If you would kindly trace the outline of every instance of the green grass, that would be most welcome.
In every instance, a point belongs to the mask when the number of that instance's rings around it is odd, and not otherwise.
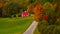
[[[33,19],[32,17],[27,17],[23,18],[21,17],[19,18],[0,18],[0,34],[21,34],[28,28],[31,23],[32,23]]]
[[[38,28],[36,28],[33,34],[41,34],[38,30]]]

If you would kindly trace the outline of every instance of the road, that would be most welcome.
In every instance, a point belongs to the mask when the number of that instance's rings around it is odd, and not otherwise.
[[[38,24],[38,22],[34,21],[32,23],[28,28],[23,34],[33,34],[34,31]]]

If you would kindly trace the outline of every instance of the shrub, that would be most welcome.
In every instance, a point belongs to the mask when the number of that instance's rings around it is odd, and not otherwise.
[[[42,13],[43,15],[40,21],[39,20],[38,29],[40,33],[41,31],[41,34],[60,34],[59,31],[60,33],[60,28],[59,30],[60,26],[60,21],[56,19],[59,19],[59,14],[56,14],[54,9],[51,3],[48,2],[44,4],[44,12]]]
[[[8,5],[4,7],[5,12],[6,10],[7,15],[11,16],[10,17],[15,14],[19,13],[20,12],[19,8],[20,10],[20,4],[15,2],[10,2],[7,4]]]
[[[41,34],[60,34],[60,25],[55,24],[57,25],[48,25],[48,22],[40,21],[38,25],[38,29]],[[60,22],[59,21],[59,23],[60,23]]]

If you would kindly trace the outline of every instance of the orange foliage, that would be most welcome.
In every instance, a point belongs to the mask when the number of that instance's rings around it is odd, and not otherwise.
[[[57,3],[54,3],[53,6],[53,8],[56,8],[57,7]]]
[[[7,15],[7,13],[3,8],[2,14]]]
[[[6,6],[7,6],[8,2],[7,2],[3,5]]]
[[[18,0],[15,0],[15,2],[18,2]]]
[[[3,5],[2,2],[1,4],[0,2],[0,9]]]
[[[29,12],[33,10],[34,6],[31,5],[30,7],[28,4],[27,9]]]
[[[35,20],[39,20],[41,16],[43,10],[43,6],[42,6],[39,4],[38,3],[34,9],[34,18]]]
[[[7,0],[9,2],[12,0]]]

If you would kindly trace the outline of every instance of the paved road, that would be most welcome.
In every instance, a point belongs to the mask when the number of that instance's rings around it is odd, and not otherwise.
[[[33,21],[29,28],[22,34],[33,34],[34,31],[38,24],[38,22],[34,21]]]

